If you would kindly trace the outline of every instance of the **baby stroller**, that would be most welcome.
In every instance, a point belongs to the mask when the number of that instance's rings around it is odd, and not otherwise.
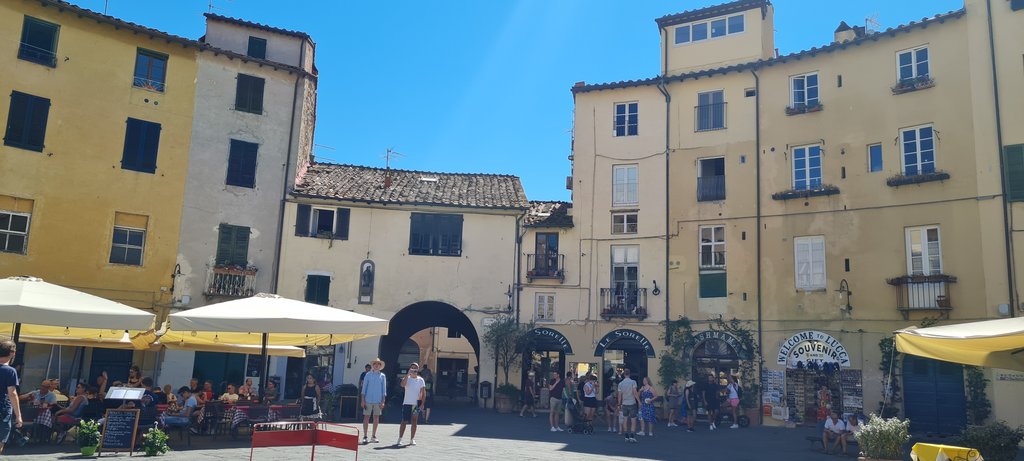
[[[573,399],[566,404],[566,408],[571,416],[572,416],[573,424],[569,425],[567,431],[570,433],[578,433],[587,435],[591,435],[595,432],[591,420],[586,419],[586,415],[583,407],[578,400]]]

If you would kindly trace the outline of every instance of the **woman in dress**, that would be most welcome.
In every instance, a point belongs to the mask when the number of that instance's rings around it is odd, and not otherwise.
[[[643,377],[643,386],[639,392],[640,398],[640,435],[643,435],[645,426],[646,426],[646,436],[653,436],[653,429],[656,421],[655,408],[653,402],[656,394],[649,377]]]
[[[524,387],[522,395],[523,401],[523,406],[519,416],[523,418],[526,409],[529,409],[533,417],[536,417],[535,408],[534,409],[536,397],[534,394],[536,386],[535,383],[535,373],[531,370],[528,375],[528,378]]]
[[[315,378],[311,373],[307,373],[306,378],[306,382],[302,389],[300,404],[300,416],[307,418],[313,419],[318,417],[320,413],[319,406],[319,402],[321,398],[321,394],[319,386],[317,386]]]
[[[137,388],[142,387],[141,382],[141,377],[140,368],[136,365],[132,365],[129,370],[129,378],[128,376],[126,387]]]

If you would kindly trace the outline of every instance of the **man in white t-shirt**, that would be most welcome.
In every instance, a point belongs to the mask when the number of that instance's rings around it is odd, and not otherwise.
[[[415,437],[419,410],[425,397],[425,381],[422,377],[418,376],[419,366],[417,363],[411,363],[409,367],[407,376],[403,378],[400,384],[404,389],[404,395],[402,415],[399,438],[396,444],[401,446],[407,422],[411,422],[411,433],[409,445],[416,446]]]
[[[626,441],[636,443],[635,433],[637,422],[638,406],[639,396],[636,381],[631,378],[631,372],[627,367],[623,373],[624,377],[617,387],[617,397],[619,409],[623,417],[621,431],[624,435]]]
[[[833,441],[831,448],[838,448],[841,440],[843,439],[846,431],[846,424],[841,420],[837,411],[833,410],[831,413],[830,418],[826,419],[822,436],[823,450],[828,455],[831,451],[829,445],[829,441]]]

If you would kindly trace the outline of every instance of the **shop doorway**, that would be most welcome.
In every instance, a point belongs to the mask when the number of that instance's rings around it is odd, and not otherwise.
[[[468,388],[469,366],[469,359],[445,358],[437,358],[437,368],[434,372],[437,381],[435,395],[448,397],[453,400],[460,396],[465,396]]]
[[[923,433],[941,435],[959,434],[966,425],[966,403],[962,365],[913,356],[905,354],[903,361],[904,407],[906,416],[911,422],[910,430],[916,434]]]
[[[103,371],[106,371],[108,376],[108,384],[117,381],[127,382],[129,369],[132,365],[133,355],[133,350],[126,350],[103,348],[94,348],[92,352],[88,382],[95,384],[97,379]]]
[[[643,335],[633,330],[625,329],[616,329],[607,334],[598,342],[594,356],[602,358],[602,375],[601,379],[602,397],[605,397],[616,389],[618,384],[622,380],[624,369],[628,368],[631,373],[631,378],[640,384],[643,377],[650,376],[650,371],[648,365],[650,359],[655,358],[653,344]]]
[[[740,358],[735,348],[726,341],[718,339],[706,339],[696,345],[692,353],[692,362],[691,379],[702,383],[706,382],[707,376],[712,375],[719,379],[726,375],[731,375],[739,373]]]

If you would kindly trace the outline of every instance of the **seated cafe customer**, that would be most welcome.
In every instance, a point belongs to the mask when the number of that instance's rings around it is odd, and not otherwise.
[[[51,390],[52,381],[48,379],[43,381],[37,390],[19,396],[19,400],[25,401],[27,400],[31,400],[31,405],[37,407],[46,408],[57,403],[57,396]]]
[[[169,408],[164,414],[163,419],[164,424],[170,426],[185,426],[189,424],[192,415],[198,406],[197,400],[191,389],[187,386],[182,386],[178,392],[181,396],[183,403],[180,409],[173,410]]]
[[[276,385],[274,381],[268,381],[264,390],[263,395],[263,401],[266,403],[271,403],[278,400],[278,391]]]
[[[76,391],[75,396],[67,408],[57,411],[55,415],[59,423],[72,425],[77,423],[88,404],[87,390],[84,382],[79,382],[76,386]]]
[[[239,396],[234,385],[229,383],[227,386],[227,391],[218,398],[222,403],[235,404],[239,400]]]

